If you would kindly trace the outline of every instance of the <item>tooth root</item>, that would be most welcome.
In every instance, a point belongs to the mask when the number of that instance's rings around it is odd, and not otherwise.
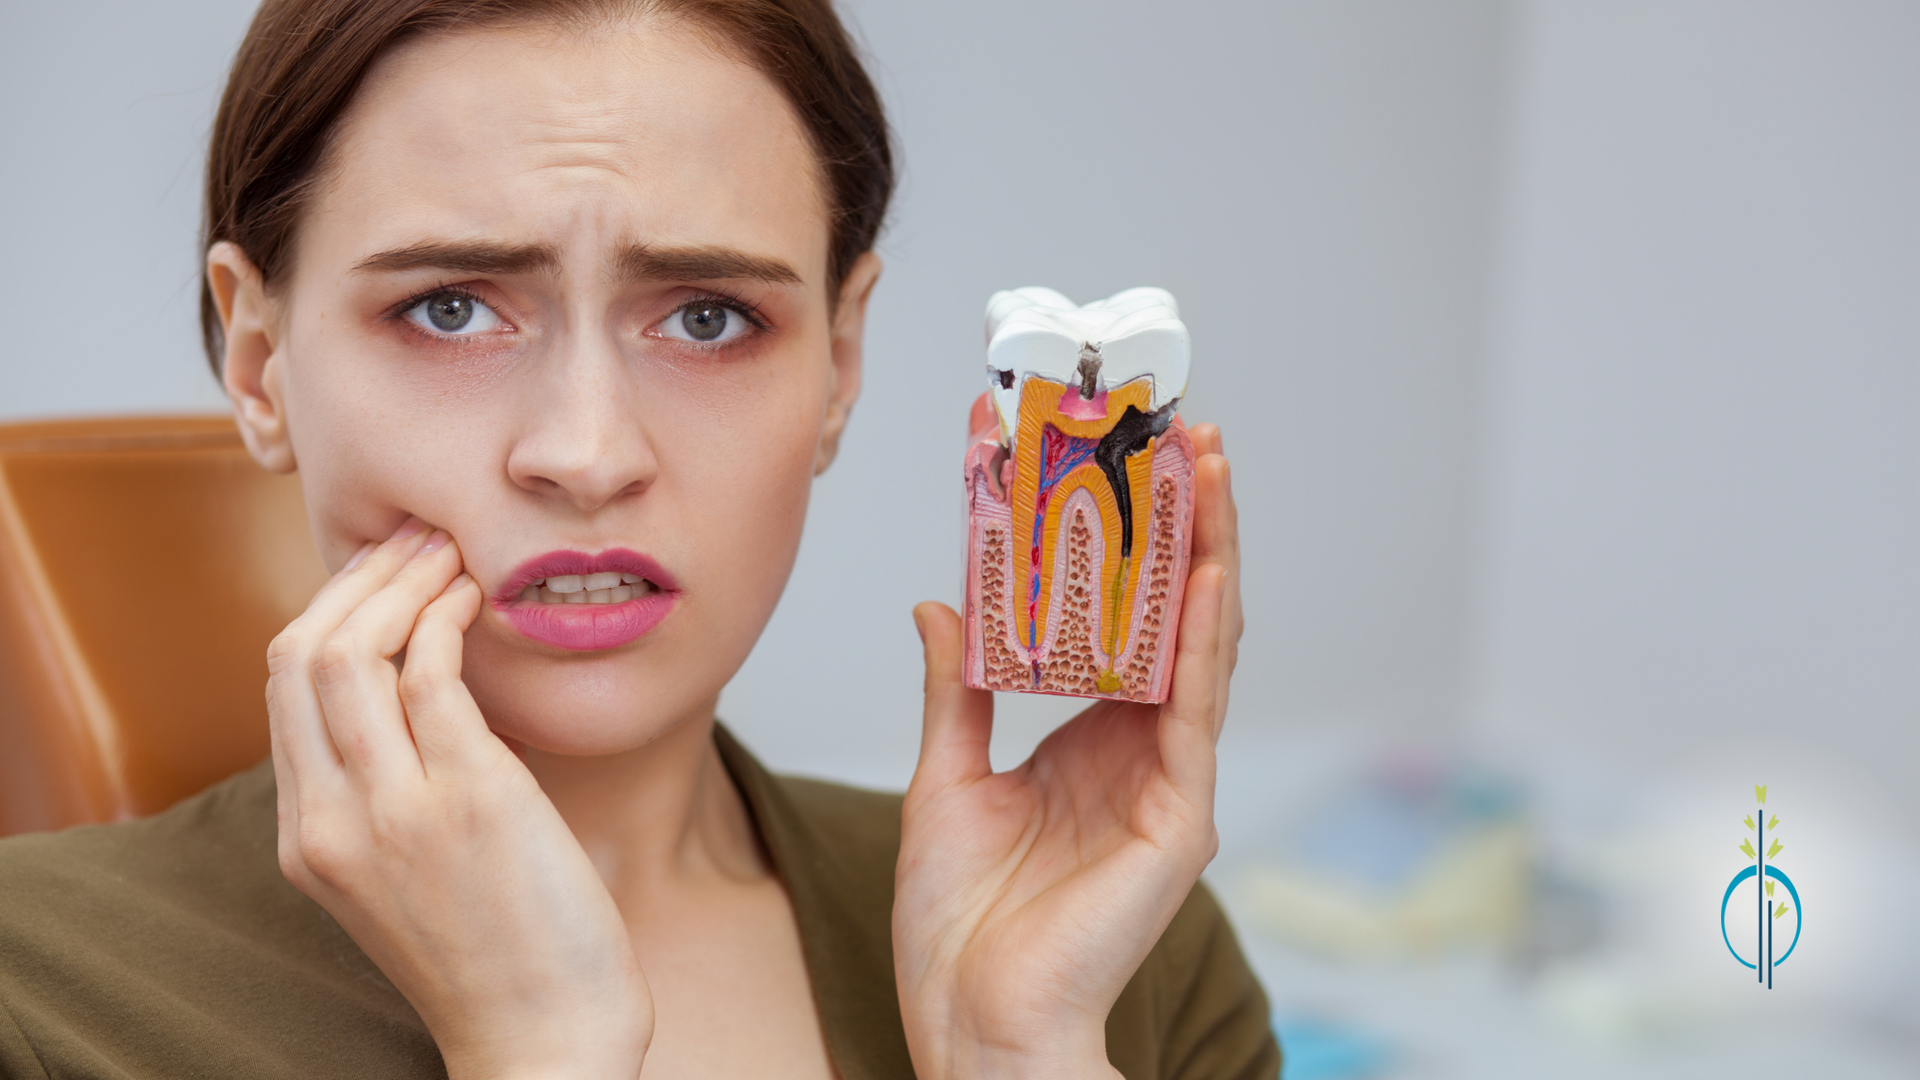
[[[620,577],[618,573],[602,572],[583,576],[583,585],[588,591],[605,590],[620,584]]]
[[[548,578],[545,587],[553,591],[564,595],[580,592],[586,587],[581,575],[562,575]]]
[[[634,591],[631,586],[623,584],[610,590],[610,602],[615,603],[623,603],[633,598]]]

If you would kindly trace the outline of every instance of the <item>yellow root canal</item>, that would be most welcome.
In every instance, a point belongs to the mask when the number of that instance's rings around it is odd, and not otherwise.
[[[1109,631],[1106,651],[1109,658],[1109,666],[1097,677],[1096,688],[1103,693],[1114,693],[1120,689],[1121,681],[1111,666],[1113,658],[1117,655],[1119,634],[1126,614],[1119,610],[1124,590],[1124,584],[1130,575],[1131,553],[1122,555],[1119,569],[1113,581],[1108,606]]]

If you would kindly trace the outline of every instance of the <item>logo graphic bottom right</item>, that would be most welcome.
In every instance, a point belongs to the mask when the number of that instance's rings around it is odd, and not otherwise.
[[[1722,935],[1730,954],[1744,967],[1754,970],[1759,984],[1771,990],[1773,983],[1773,969],[1789,958],[1798,942],[1803,922],[1801,898],[1793,882],[1774,862],[1785,847],[1775,835],[1768,847],[1769,834],[1776,834],[1779,823],[1778,816],[1768,818],[1766,810],[1767,786],[1757,784],[1754,790],[1758,809],[1742,822],[1755,836],[1743,839],[1739,849],[1751,862],[1734,875],[1723,894],[1720,915]],[[1753,960],[1748,960],[1734,944],[1727,926],[1728,911],[1742,885],[1750,880],[1755,883],[1752,889],[1756,916]],[[1793,935],[1782,952],[1775,953],[1775,924],[1789,914],[1794,918]],[[1785,888],[1787,899],[1776,898],[1776,884]]]

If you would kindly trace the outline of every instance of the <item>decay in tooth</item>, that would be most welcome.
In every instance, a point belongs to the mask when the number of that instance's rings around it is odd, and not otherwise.
[[[606,572],[585,575],[559,575],[533,582],[524,588],[517,599],[524,602],[583,604],[613,604],[622,603],[655,590],[654,584],[637,575]]]
[[[1133,549],[1133,515],[1130,484],[1126,467],[1127,458],[1148,449],[1154,438],[1164,433],[1171,423],[1178,401],[1176,400],[1148,415],[1131,405],[1096,447],[1094,457],[1106,476],[1115,498],[1122,529],[1121,558],[1130,559]]]

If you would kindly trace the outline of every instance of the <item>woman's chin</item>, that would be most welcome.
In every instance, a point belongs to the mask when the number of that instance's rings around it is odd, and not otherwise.
[[[718,688],[710,695],[689,694],[687,683],[665,677],[634,657],[609,655],[593,660],[579,658],[558,662],[546,657],[497,658],[498,662],[476,662],[471,643],[463,677],[491,730],[530,749],[570,756],[616,755],[642,747],[687,722],[710,717]]]
[[[510,707],[490,706],[482,699],[481,710],[492,730],[515,748],[571,757],[611,756],[642,748],[697,716],[687,715],[672,717],[653,715],[650,710],[596,708],[594,703],[582,702],[570,709],[528,711]]]
[[[529,636],[513,622],[489,610],[467,631],[461,675],[492,730],[536,750],[571,756],[600,756],[624,753],[646,745],[690,721],[711,719],[722,687],[752,647],[754,637],[686,617],[696,613],[677,604],[672,614],[633,640],[599,649],[563,649]]]

